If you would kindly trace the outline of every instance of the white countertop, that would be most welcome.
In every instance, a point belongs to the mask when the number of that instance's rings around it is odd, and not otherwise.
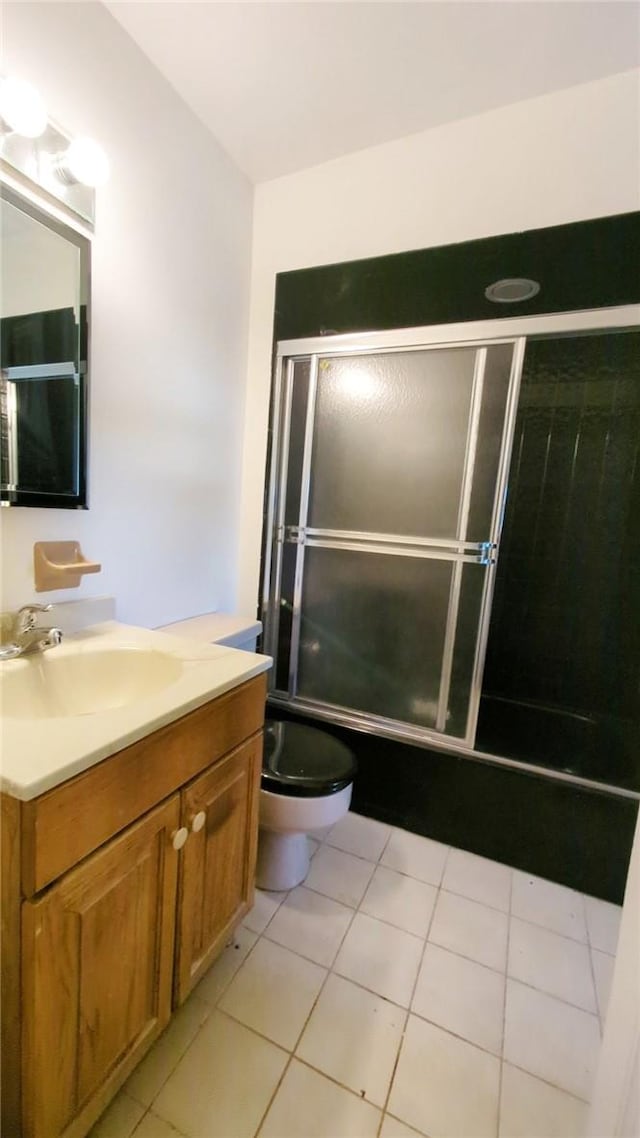
[[[229,613],[211,612],[162,626],[157,629],[171,635],[197,639],[204,642],[217,643],[234,647],[241,647],[243,642],[250,640],[255,641],[262,631],[262,623],[254,618]]]
[[[175,658],[183,666],[180,675],[167,686],[130,704],[92,713],[59,717],[15,718],[3,714],[0,729],[0,789],[18,799],[30,800],[196,708],[270,668],[272,662],[270,657],[213,644],[204,644],[184,638],[110,621],[96,625],[64,640],[60,646],[48,650],[44,656],[91,653],[110,648],[151,649]],[[3,677],[11,667],[46,666],[40,653],[0,662],[0,694]]]

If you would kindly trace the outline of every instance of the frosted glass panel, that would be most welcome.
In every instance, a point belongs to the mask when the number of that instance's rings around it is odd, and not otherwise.
[[[315,528],[450,538],[456,537],[476,349],[465,348],[321,359],[319,363],[312,475],[308,525]]]
[[[299,520],[301,483],[304,453],[304,446],[310,372],[310,360],[305,359],[294,362],[289,435],[289,446],[287,458],[287,470],[284,519],[285,525],[297,525]]]
[[[487,539],[490,529],[501,450],[513,352],[513,344],[499,344],[488,348],[485,368],[482,399],[473,476],[472,490],[466,536],[467,540],[479,542]]]
[[[477,643],[479,634],[479,619],[486,583],[486,570],[484,566],[467,563],[462,566],[462,573],[459,606],[457,616],[450,688],[446,717],[445,733],[462,739],[466,734],[470,699]]]
[[[346,550],[306,547],[298,679],[298,695],[426,727],[435,726],[452,569],[452,562]]]
[[[277,610],[278,632],[275,671],[275,685],[277,689],[287,691],[289,686],[289,648],[291,644],[296,563],[297,547],[291,544],[284,544],[282,551],[280,594]]]

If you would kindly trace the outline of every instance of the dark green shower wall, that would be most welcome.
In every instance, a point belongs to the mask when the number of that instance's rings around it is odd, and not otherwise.
[[[275,341],[331,333],[346,333],[596,308],[640,302],[640,212],[636,212],[403,253],[285,272],[277,274],[274,334]],[[541,283],[540,293],[528,301],[508,305],[492,303],[484,295],[485,288],[494,281],[511,277],[529,278]]]
[[[493,611],[500,645],[491,646],[486,670],[504,693],[560,703],[576,710],[630,714],[637,709],[639,649],[638,630],[640,523],[640,333],[531,342],[527,346],[509,482],[509,493]],[[531,668],[534,659],[544,667]]]
[[[525,759],[632,789],[640,789],[640,566],[640,333],[622,333],[533,341],[527,345],[509,483],[509,493],[493,605],[484,683],[477,744],[484,750]]]

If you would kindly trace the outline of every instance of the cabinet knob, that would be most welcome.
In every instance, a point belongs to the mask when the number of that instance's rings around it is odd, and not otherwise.
[[[172,836],[172,842],[173,848],[177,851],[181,849],[185,844],[189,835],[189,831],[185,826],[175,830]]]
[[[192,818],[191,828],[194,833],[196,833],[203,829],[206,821],[206,815],[205,811],[200,811]]]

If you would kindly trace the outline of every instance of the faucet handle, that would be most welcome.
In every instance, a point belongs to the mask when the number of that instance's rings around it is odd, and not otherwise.
[[[18,633],[23,632],[34,627],[36,622],[36,614],[40,612],[46,612],[51,610],[52,604],[42,604],[34,602],[23,606],[17,612],[15,619],[15,628]]]

